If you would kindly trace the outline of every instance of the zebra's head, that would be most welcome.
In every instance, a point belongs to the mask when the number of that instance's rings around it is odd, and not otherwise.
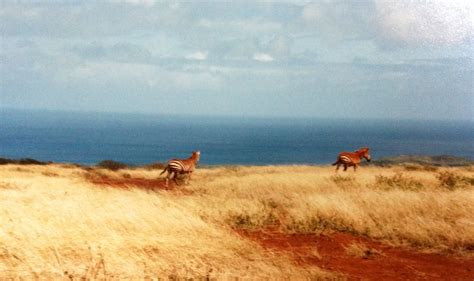
[[[193,151],[192,153],[192,157],[196,159],[196,162],[199,161],[200,157],[200,151]]]
[[[357,152],[360,156],[364,158],[369,162],[371,161],[371,157],[369,153],[369,148],[365,147],[360,149]]]

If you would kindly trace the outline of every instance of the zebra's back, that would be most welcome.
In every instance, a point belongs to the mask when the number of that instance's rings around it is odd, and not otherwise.
[[[184,170],[185,168],[185,167],[181,160],[173,159],[172,161],[171,159],[168,163],[169,168],[175,170]]]
[[[348,152],[344,152],[339,155],[339,157],[340,161],[347,164],[359,163],[360,161],[360,157],[357,155],[353,153]]]
[[[168,162],[168,166],[170,170],[177,172],[184,173],[192,171],[194,165],[191,165],[194,163],[187,163],[190,161],[178,159],[173,159]]]

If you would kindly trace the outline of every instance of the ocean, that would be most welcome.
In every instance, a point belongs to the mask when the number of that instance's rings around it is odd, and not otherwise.
[[[474,122],[466,121],[348,120],[269,118],[207,117],[187,116],[169,116],[134,114],[88,113],[0,109],[0,158],[32,158],[43,161],[68,162],[83,164],[95,164],[102,160],[109,159],[130,164],[144,164],[154,162],[164,162],[171,158],[187,158],[193,150],[201,150],[201,165],[212,165],[251,164],[255,165],[276,164],[329,164],[333,162],[340,151],[352,151],[362,147],[370,147],[372,158],[376,158],[405,154],[428,155],[450,155],[474,158]]]

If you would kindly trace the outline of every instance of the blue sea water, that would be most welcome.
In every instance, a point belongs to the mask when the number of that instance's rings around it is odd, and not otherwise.
[[[340,151],[351,151],[364,146],[370,147],[373,158],[406,154],[429,155],[439,155],[444,154],[474,158],[474,123],[469,121],[414,121],[358,120],[297,119],[281,119],[175,116],[97,113],[76,113],[44,111],[0,109],[0,157],[11,158],[32,158],[45,161],[66,162],[93,164],[105,159],[111,159],[132,164],[144,164],[158,161],[163,162],[171,158],[187,158],[193,150],[201,150],[201,164],[207,165],[228,164],[328,164],[333,162]]]

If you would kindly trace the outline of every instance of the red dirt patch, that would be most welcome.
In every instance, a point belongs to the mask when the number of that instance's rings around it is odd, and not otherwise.
[[[258,231],[236,230],[240,235],[255,241],[262,245],[265,249],[286,254],[292,257],[297,264],[315,265],[321,268],[346,274],[349,280],[459,280],[474,280],[474,257],[466,258],[449,256],[438,254],[423,253],[390,246],[365,238],[343,233],[335,233],[326,235],[304,234],[287,234],[271,230],[267,231]],[[353,243],[363,244],[381,253],[370,255],[366,258],[351,256],[346,251],[346,247]]]

